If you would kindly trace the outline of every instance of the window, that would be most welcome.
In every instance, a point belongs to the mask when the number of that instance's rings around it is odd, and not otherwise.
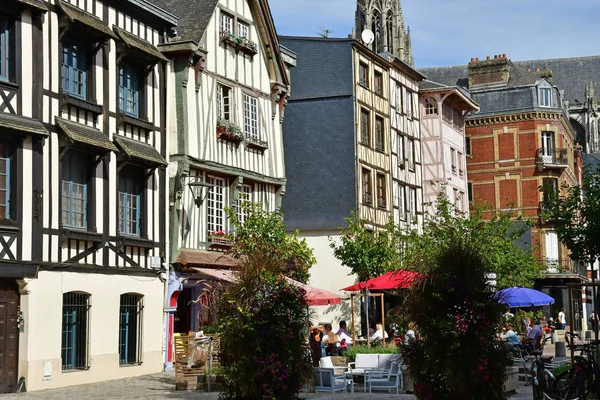
[[[377,95],[382,96],[383,96],[383,75],[379,72],[374,72],[374,90]]]
[[[378,208],[385,208],[386,206],[386,182],[385,175],[383,174],[379,174],[378,172],[377,177],[377,204]]]
[[[126,364],[137,364],[141,363],[142,347],[143,297],[136,294],[121,294],[120,299],[119,326],[119,362],[121,365]]]
[[[468,193],[468,200],[471,205],[474,201],[473,189],[473,185],[470,181],[467,185]]]
[[[140,113],[140,74],[138,69],[131,65],[126,64],[119,67],[119,110],[134,117],[139,117]]]
[[[118,197],[119,203],[118,207],[119,229],[120,234],[140,236],[142,211],[141,202],[142,185],[140,183],[141,179],[136,176],[119,176],[119,182]]]
[[[368,67],[365,63],[360,63],[359,66],[359,84],[367,88],[369,87],[368,80]]]
[[[425,99],[425,107],[426,115],[436,115],[438,114],[437,101],[433,98],[430,97]]]
[[[16,167],[16,163],[13,159],[14,155],[14,146],[5,142],[0,142],[0,220],[9,219],[14,218],[14,206],[16,202],[12,202],[12,197],[15,192],[12,188],[14,186]]]
[[[408,167],[411,171],[415,169],[415,153],[414,140],[412,139],[408,139],[407,142],[407,159]]]
[[[376,134],[375,140],[376,138],[376,150],[382,152],[384,152],[384,122],[382,118],[378,117],[376,117],[376,124],[375,126],[376,130],[375,134]]]
[[[409,188],[409,199],[408,210],[409,218],[408,218],[411,223],[414,223],[416,218],[416,188]]]
[[[556,270],[559,264],[559,247],[557,233],[554,231],[547,231],[544,236],[545,236],[545,250],[546,260],[547,266],[549,270]]]
[[[259,138],[258,121],[258,102],[257,98],[244,94],[244,134],[249,137],[252,137],[257,139]]]
[[[399,164],[402,168],[405,164],[405,158],[404,141],[404,137],[398,133],[397,137],[397,141],[398,161]]]
[[[443,103],[442,104],[442,120],[447,123],[447,124],[452,126],[453,114],[453,109],[450,105],[445,102]]]
[[[64,92],[79,98],[86,99],[86,90],[87,86],[86,75],[86,60],[88,56],[82,45],[71,42],[63,42],[62,57],[62,88]]]
[[[69,292],[63,294],[62,319],[62,339],[61,348],[62,370],[88,369],[88,331],[89,321],[88,319],[90,306],[89,295],[84,293]]]
[[[404,185],[400,184],[398,186],[397,199],[399,211],[400,219],[405,221],[406,217],[406,209],[405,194],[406,188]]]
[[[456,159],[456,150],[452,148],[451,149],[451,169],[453,174],[456,174],[457,172]]]
[[[0,80],[5,81],[9,81],[11,77],[11,65],[13,56],[11,48],[12,34],[12,20],[8,17],[0,14]]]
[[[237,26],[237,35],[240,37],[245,38],[249,38],[249,26],[246,24],[238,21]]]
[[[539,91],[539,105],[542,107],[552,107],[552,89],[550,88],[540,88]]]
[[[220,21],[219,28],[221,33],[227,33],[231,34],[233,33],[232,26],[233,18],[229,15],[222,12],[221,11],[220,17]]]
[[[559,192],[558,187],[558,179],[552,178],[544,178],[543,181],[542,191],[543,193],[543,200],[546,205],[550,205],[558,200],[558,196]]]
[[[456,210],[461,211],[460,204],[460,197],[458,189],[454,188],[453,190],[454,202],[454,206]]]
[[[370,140],[369,119],[369,112],[366,110],[362,109],[361,112],[361,143],[367,146],[370,146]]]
[[[402,90],[402,86],[400,84],[396,83],[395,101],[396,107],[396,112],[400,114],[403,110]]]
[[[219,84],[217,84],[217,115],[219,119],[226,120],[230,120],[230,110],[231,100],[230,96],[231,90],[229,87]]]
[[[363,203],[371,206],[372,202],[371,177],[370,170],[362,168],[362,187]]]
[[[207,179],[207,183],[214,186],[208,191],[207,200],[207,220],[208,224],[207,229],[209,234],[213,232],[223,231],[225,227],[224,222],[225,218],[225,214],[224,210],[226,202],[225,196],[226,192],[226,184],[223,178],[208,176]]]
[[[238,192],[237,207],[237,218],[239,222],[243,224],[247,218],[247,214],[244,205],[247,202],[252,202],[252,194],[253,190],[252,185],[244,184],[241,191]]]
[[[461,178],[464,174],[463,165],[463,155],[461,152],[457,152],[457,157],[458,173]]]
[[[83,154],[74,152],[68,152],[64,157],[61,164],[62,172],[62,225],[68,227],[85,229],[87,226],[87,202],[88,176],[87,172],[88,168],[87,161]]]
[[[465,139],[465,152],[467,156],[472,156],[472,149],[471,142],[471,138],[467,137]]]
[[[408,90],[406,92],[406,113],[408,118],[413,118],[413,107],[412,92]]]

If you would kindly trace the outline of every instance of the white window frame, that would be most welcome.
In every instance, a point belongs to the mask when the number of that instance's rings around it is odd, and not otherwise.
[[[409,170],[415,170],[415,148],[414,139],[408,138],[407,141],[406,158],[408,165]]]
[[[416,218],[416,188],[410,187],[409,188],[409,196],[408,213],[410,217],[408,219],[410,223],[413,223],[414,218]]]
[[[259,132],[258,109],[258,99],[254,97],[244,93],[244,132],[245,136],[254,138],[259,140]]]
[[[405,199],[406,193],[406,186],[402,184],[398,184],[397,195],[397,199],[399,211],[400,219],[402,220],[406,220],[406,203]]]
[[[402,113],[404,108],[403,102],[402,87],[399,83],[396,83],[396,91],[395,96],[396,108],[396,112],[398,113]]]
[[[233,34],[233,24],[234,18],[230,15],[222,11],[220,13],[219,28],[221,35],[225,32],[230,33],[228,34]]]
[[[404,166],[406,162],[406,158],[404,142],[404,136],[398,133],[397,136],[397,152],[398,162],[400,166]]]
[[[232,109],[232,89],[224,84],[217,83],[217,114],[218,118],[231,121],[232,119],[231,111]]]
[[[238,192],[237,203],[237,218],[240,223],[243,224],[247,218],[247,214],[244,209],[243,204],[245,202],[253,202],[253,185],[247,184],[243,184],[242,189]]]
[[[459,151],[457,151],[457,159],[458,173],[460,177],[464,176],[463,161],[463,154]]]
[[[451,157],[450,155],[451,161],[451,168],[452,174],[456,175],[457,174],[456,157],[456,150],[453,148],[451,148]]]
[[[438,104],[436,99],[432,97],[428,97],[424,99],[425,113],[427,115],[438,115]]]
[[[207,208],[206,207],[207,223],[207,229],[209,235],[213,232],[225,231],[225,207],[228,203],[227,201],[228,187],[227,180],[221,177],[209,175],[207,175],[206,183],[213,185],[213,187],[209,189],[206,200]]]
[[[237,22],[237,36],[248,39],[250,38],[249,33],[250,33],[250,29],[249,25],[239,20]]]
[[[413,112],[413,105],[412,92],[409,90],[407,90],[406,93],[406,113],[408,118],[411,119],[414,117]]]
[[[552,107],[553,105],[553,97],[552,88],[542,87],[538,89],[539,101],[539,106],[542,107]]]

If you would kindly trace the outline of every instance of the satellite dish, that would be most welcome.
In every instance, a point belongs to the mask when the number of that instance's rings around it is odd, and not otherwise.
[[[363,31],[361,35],[363,42],[367,45],[371,44],[374,40],[374,33],[369,29],[367,29]]]

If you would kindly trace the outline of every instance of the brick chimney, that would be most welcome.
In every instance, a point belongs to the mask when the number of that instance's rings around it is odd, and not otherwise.
[[[468,64],[468,69],[469,89],[491,85],[496,85],[507,84],[510,74],[510,62],[505,53],[492,57],[488,56],[486,60],[479,61],[478,58]]]
[[[543,78],[547,80],[552,84],[553,74],[550,68],[548,67],[545,68],[545,69],[541,71],[538,69],[536,70],[536,74],[541,78]]]

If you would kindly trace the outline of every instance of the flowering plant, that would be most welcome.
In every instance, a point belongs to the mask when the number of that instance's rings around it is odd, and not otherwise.
[[[229,239],[233,240],[234,236],[235,235],[226,232],[222,230],[219,230],[215,231],[211,231],[209,235],[209,236],[213,237],[217,237]]]

